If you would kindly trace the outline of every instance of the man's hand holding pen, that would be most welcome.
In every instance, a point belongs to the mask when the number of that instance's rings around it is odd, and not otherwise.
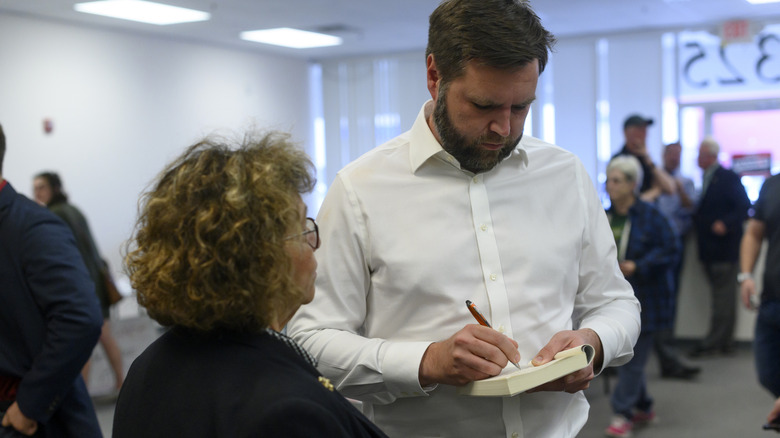
[[[520,359],[517,342],[499,332],[492,329],[490,323],[471,301],[467,300],[466,304],[470,313],[480,325],[467,325],[447,340],[431,344],[423,355],[419,370],[419,380],[422,387],[438,383],[460,386],[476,380],[481,380],[498,375],[510,361],[517,367]],[[586,344],[592,345],[596,351],[593,362],[583,369],[533,389],[527,392],[548,391],[562,391],[574,393],[589,387],[590,382],[595,376],[594,370],[600,370],[603,362],[602,341],[592,329],[581,329],[557,332],[532,361],[532,366],[538,366],[553,360],[555,354],[566,349]]]
[[[421,386],[427,386],[438,383],[460,386],[475,380],[479,380],[498,375],[509,362],[510,357],[515,363],[520,360],[517,342],[491,328],[475,324],[469,324],[448,339],[431,344],[423,355],[419,370],[419,378]]]

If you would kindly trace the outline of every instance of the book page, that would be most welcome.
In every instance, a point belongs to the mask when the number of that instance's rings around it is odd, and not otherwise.
[[[551,361],[545,364],[538,366],[534,366],[530,360],[527,364],[519,364],[521,369],[519,369],[509,362],[507,365],[496,377],[509,375],[517,373],[518,374],[523,374],[521,371],[533,368],[542,368],[554,361]],[[585,346],[581,345],[582,346],[573,347],[559,352],[554,356],[553,360],[558,360],[561,359],[579,354]],[[586,349],[586,354],[588,354],[588,350]],[[590,358],[587,359],[590,363]]]
[[[482,396],[512,396],[583,368],[592,362],[595,350],[591,345],[582,345],[557,353],[553,361],[537,366],[527,365],[518,371],[514,366],[504,368],[499,375],[479,381],[475,381],[458,388],[458,393],[463,395]]]

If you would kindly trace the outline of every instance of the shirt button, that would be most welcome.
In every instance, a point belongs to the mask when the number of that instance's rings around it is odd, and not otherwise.
[[[498,329],[496,330],[499,332],[503,334],[506,330],[504,326],[503,325],[499,325]]]
[[[519,438],[519,434],[517,432],[513,432],[515,433],[512,433],[511,437],[514,438]]]
[[[475,176],[474,178],[473,176],[473,181],[474,183],[478,183],[479,181],[479,177]]]
[[[491,273],[490,278],[492,281],[496,281],[497,277],[497,275],[496,274],[492,274]]]
[[[486,224],[482,224],[480,227],[480,228],[482,231],[486,231],[487,230],[487,226]]]

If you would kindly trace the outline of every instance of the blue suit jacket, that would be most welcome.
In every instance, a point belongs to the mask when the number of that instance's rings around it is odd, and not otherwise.
[[[738,261],[740,240],[743,234],[743,223],[747,218],[750,201],[742,184],[737,174],[730,170],[718,166],[705,193],[699,202],[694,218],[697,236],[699,255],[700,260],[706,263],[715,262],[734,262]],[[724,222],[728,230],[726,236],[719,236],[713,233],[711,229],[712,225],[717,219]]]
[[[16,192],[8,183],[0,192],[0,374],[21,379],[16,400],[23,414],[39,422],[47,437],[100,437],[101,433],[93,405],[80,374],[100,335],[102,318],[92,282],[87,272],[70,229],[55,215]]]

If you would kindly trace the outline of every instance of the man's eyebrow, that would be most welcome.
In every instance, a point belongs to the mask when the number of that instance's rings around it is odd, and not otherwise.
[[[490,99],[478,97],[470,97],[471,102],[477,105],[488,107],[500,107],[501,105]],[[518,104],[512,104],[511,107],[523,107],[531,105],[536,99],[536,96],[534,96]]]
[[[515,105],[518,106],[529,106],[536,100],[536,96],[534,96],[526,100],[519,105]],[[514,104],[513,106],[515,106]]]

